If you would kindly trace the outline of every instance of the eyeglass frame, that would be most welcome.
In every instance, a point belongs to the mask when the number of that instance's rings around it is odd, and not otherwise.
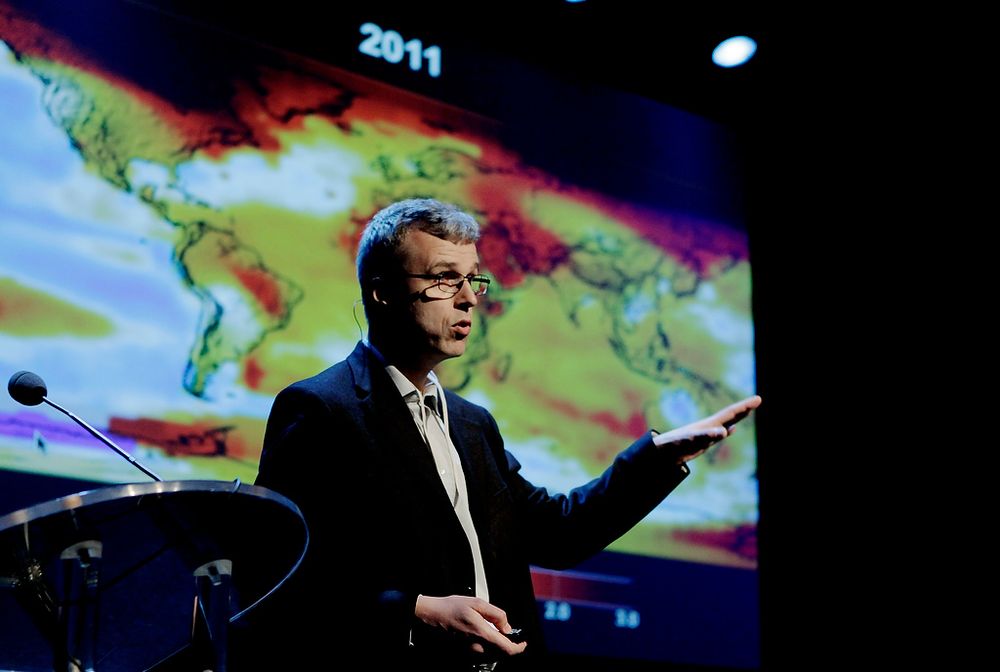
[[[487,292],[491,281],[487,276],[477,273],[473,273],[457,278],[457,284],[452,285],[446,282],[445,276],[456,271],[448,271],[435,274],[425,274],[401,273],[400,276],[404,277],[428,280],[436,280],[435,284],[428,287],[423,291],[433,288],[437,288],[443,293],[453,296],[461,292],[462,286],[465,282],[469,282],[470,286],[474,282],[481,283],[483,287],[482,293],[477,293],[474,288],[473,293],[477,296],[484,296]]]

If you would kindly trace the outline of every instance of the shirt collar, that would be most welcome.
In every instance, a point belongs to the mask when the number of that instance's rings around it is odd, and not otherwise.
[[[422,392],[396,367],[390,364],[386,364],[385,369],[403,397],[415,394],[419,397],[430,394],[437,396],[440,385],[438,380],[433,371],[428,373],[428,380],[427,384]]]
[[[366,340],[365,345],[369,348],[384,367],[403,398],[408,399],[415,395],[420,404],[424,395],[433,394],[437,399],[437,403],[440,408],[445,408],[439,381],[433,370],[428,373],[428,381],[422,393],[398,368],[388,362],[375,346]]]

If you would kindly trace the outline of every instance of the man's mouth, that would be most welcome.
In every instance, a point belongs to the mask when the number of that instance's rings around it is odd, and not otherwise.
[[[469,335],[471,331],[471,321],[467,320],[463,320],[451,325],[456,334],[464,337]]]

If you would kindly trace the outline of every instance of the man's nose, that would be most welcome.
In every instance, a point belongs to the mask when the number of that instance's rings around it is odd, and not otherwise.
[[[475,292],[473,283],[466,279],[462,284],[460,290],[456,296],[456,297],[461,305],[467,304],[471,306],[477,306],[479,299]]]

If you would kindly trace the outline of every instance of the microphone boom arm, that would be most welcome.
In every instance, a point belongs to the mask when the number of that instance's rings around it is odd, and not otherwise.
[[[156,481],[162,481],[162,479],[141,464],[125,451],[119,447],[97,430],[73,413],[50,400],[43,395],[40,400],[63,413],[85,429],[92,435],[127,460],[135,467],[151,478]]]

